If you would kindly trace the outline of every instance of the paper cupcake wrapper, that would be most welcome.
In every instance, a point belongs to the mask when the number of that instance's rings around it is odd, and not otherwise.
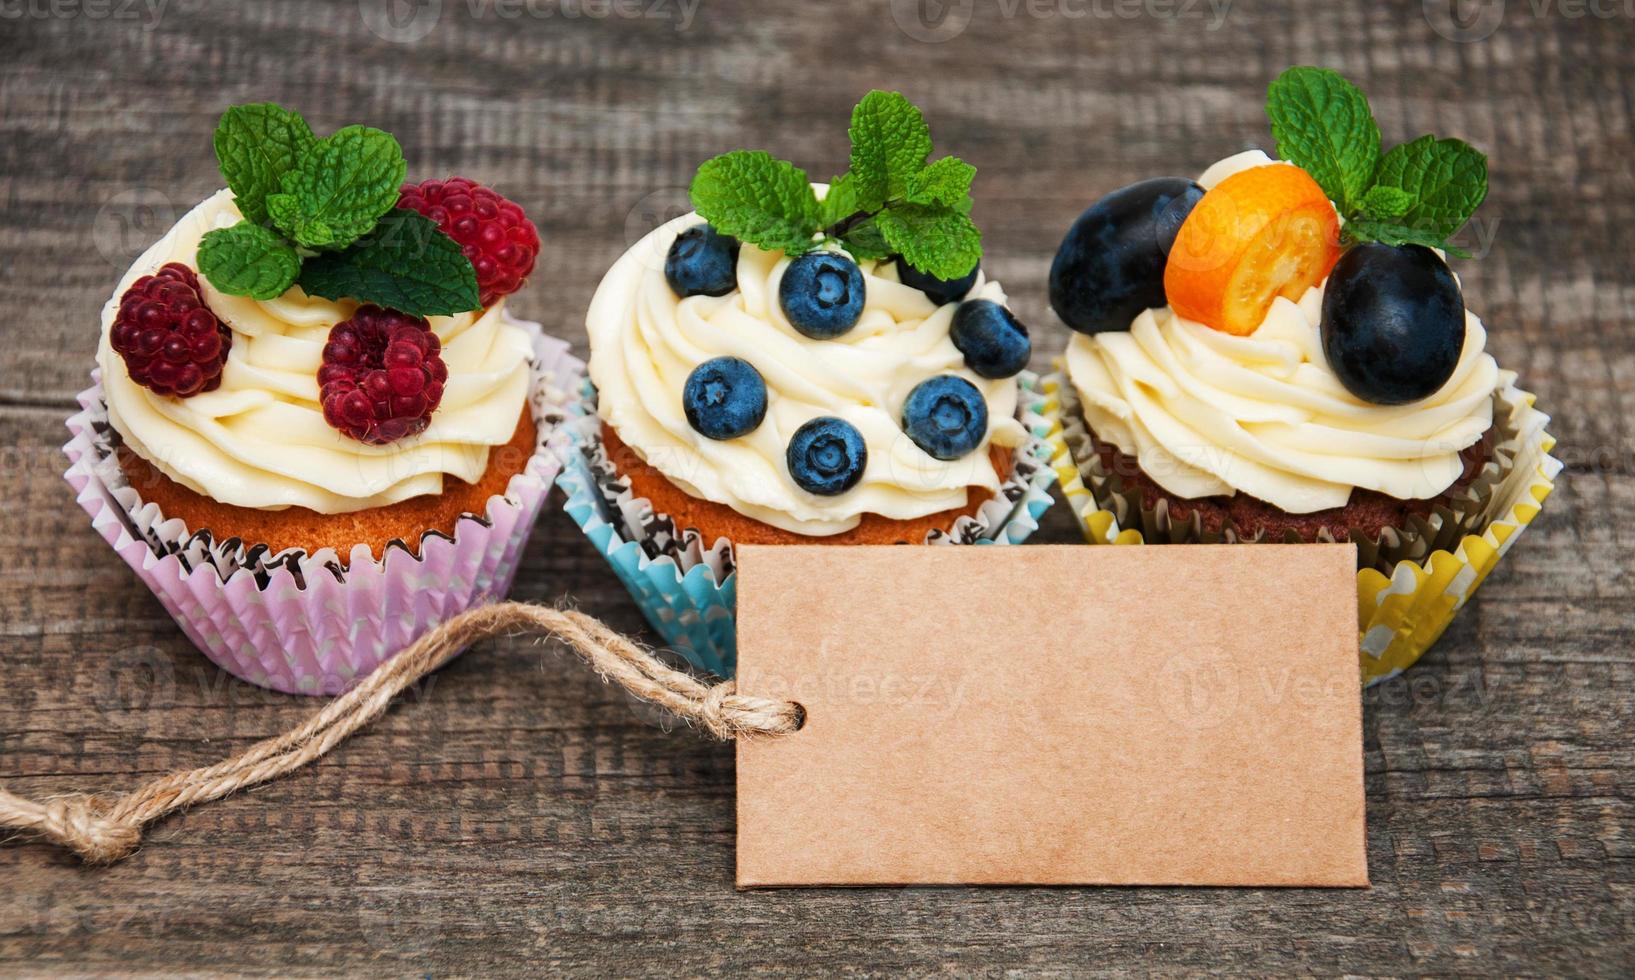
[[[566,494],[565,509],[625,585],[653,628],[693,666],[726,679],[734,676],[736,657],[735,600],[736,579],[732,542],[722,539],[708,546],[694,530],[677,530],[668,515],[657,514],[649,500],[634,495],[603,451],[594,385],[585,381],[580,402],[568,409],[575,417],[559,429],[555,443],[565,464],[558,482]],[[1050,424],[1040,413],[1044,400],[1035,375],[1025,373],[1018,378],[1021,391],[1017,416],[1031,435],[1013,456],[1013,471],[1000,493],[971,516],[961,517],[950,529],[929,534],[927,544],[1018,544],[1038,529],[1038,519],[1053,502],[1049,490],[1057,475],[1050,462],[1054,448],[1044,439]]]
[[[1549,417],[1534,408],[1535,396],[1517,387],[1515,374],[1503,371],[1495,403],[1495,438],[1491,460],[1468,490],[1416,529],[1418,541],[1384,542],[1370,556],[1367,542],[1359,542],[1360,569],[1357,574],[1361,678],[1366,686],[1400,674],[1430,648],[1541,509],[1563,464],[1549,454],[1556,441],[1545,429]],[[1090,544],[1144,544],[1155,519],[1105,479],[1086,444],[1076,394],[1057,360],[1057,372],[1040,379],[1052,459],[1068,503]],[[1201,540],[1198,536],[1166,526],[1167,540]],[[1392,547],[1409,549],[1414,556],[1391,559]]]
[[[272,552],[234,539],[217,541],[207,532],[192,533],[180,519],[168,519],[129,485],[116,459],[99,372],[92,372],[93,385],[77,397],[83,409],[67,421],[72,438],[64,448],[71,464],[65,475],[93,526],[149,588],[194,644],[224,670],[251,683],[288,693],[331,695],[342,692],[427,630],[470,607],[505,597],[512,585],[521,552],[560,469],[559,455],[547,447],[549,437],[566,417],[565,406],[579,386],[585,368],[562,341],[545,336],[537,323],[514,320],[531,338],[534,350],[529,407],[540,432],[534,454],[502,494],[490,498],[483,514],[461,517],[452,537],[434,532],[421,537],[417,555],[393,543],[378,557],[360,543],[343,563],[334,550]]]

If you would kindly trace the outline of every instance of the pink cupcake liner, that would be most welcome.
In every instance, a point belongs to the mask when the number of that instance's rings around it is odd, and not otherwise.
[[[534,351],[529,408],[539,430],[534,454],[501,494],[490,498],[483,514],[462,516],[452,537],[433,532],[419,542],[419,556],[393,542],[380,558],[360,543],[343,564],[334,551],[270,553],[266,548],[191,532],[180,519],[168,519],[128,484],[113,455],[114,435],[109,425],[99,371],[92,371],[93,385],[77,397],[82,409],[66,422],[72,437],[64,448],[71,464],[65,475],[95,529],[145,583],[193,643],[221,668],[250,683],[287,693],[330,695],[341,693],[430,628],[467,609],[507,596],[523,550],[561,466],[557,455],[545,447],[566,413],[563,407],[578,388],[585,368],[563,341],[544,335],[537,323],[512,321],[530,335]]]

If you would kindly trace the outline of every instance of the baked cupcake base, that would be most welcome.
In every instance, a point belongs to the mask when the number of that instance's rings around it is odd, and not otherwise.
[[[1166,491],[1141,469],[1135,458],[1098,439],[1090,428],[1070,378],[1054,374],[1045,382],[1055,390],[1052,404],[1068,457],[1098,507],[1112,513],[1119,528],[1138,530],[1149,543],[1288,543],[1350,541],[1358,546],[1358,564],[1388,573],[1399,561],[1420,560],[1437,549],[1451,549],[1484,518],[1497,487],[1508,478],[1514,464],[1514,453],[1505,451],[1504,391],[1495,392],[1495,422],[1484,438],[1461,455],[1466,466],[1460,478],[1438,497],[1408,501],[1362,490],[1354,491],[1347,506],[1308,514],[1292,514],[1242,493],[1230,497],[1184,498]]]
[[[597,413],[595,388],[587,379],[580,400],[569,409],[578,416],[559,430],[556,444],[565,464],[557,485],[566,493],[565,510],[626,586],[654,629],[694,667],[722,677],[732,677],[736,667],[736,579],[732,537],[709,538],[660,508],[632,485],[629,449],[611,459]],[[998,495],[949,513],[958,515],[913,540],[926,544],[1019,544],[1038,528],[1038,519],[1053,502],[1048,489],[1057,477],[1050,463],[1052,450],[1044,438],[1049,424],[1040,414],[1043,399],[1036,388],[1038,377],[1025,372],[1017,378],[1021,390],[1016,415],[1031,437],[1002,460],[1006,477]],[[660,494],[682,493],[678,506],[689,507],[693,499],[661,477]]]
[[[1491,429],[1482,440],[1459,453],[1465,469],[1452,486],[1434,499],[1399,499],[1374,491],[1354,489],[1346,506],[1299,514],[1290,513],[1270,503],[1246,494],[1197,498],[1182,497],[1165,489],[1142,470],[1137,459],[1102,439],[1083,421],[1083,437],[1099,462],[1101,471],[1121,481],[1124,493],[1139,496],[1141,512],[1164,512],[1172,524],[1195,525],[1196,534],[1218,536],[1231,543],[1239,541],[1293,543],[1314,543],[1353,540],[1378,541],[1385,533],[1430,522],[1438,509],[1449,509],[1469,490],[1490,457]]]
[[[951,529],[963,518],[972,518],[990,498],[979,488],[972,488],[967,505],[909,520],[893,520],[874,514],[864,514],[855,528],[838,534],[819,536],[801,535],[749,518],[727,506],[695,497],[678,487],[624,444],[612,427],[603,422],[600,433],[603,449],[633,494],[650,502],[655,513],[667,515],[678,530],[697,532],[706,543],[724,539],[741,544],[795,544],[850,545],[924,544],[930,534]],[[1012,467],[1010,451],[990,445],[989,460],[1002,481],[1008,476]]]
[[[521,472],[534,454],[538,430],[525,406],[510,441],[490,449],[488,466],[476,484],[446,477],[442,494],[417,496],[391,505],[342,514],[322,514],[298,506],[276,511],[251,509],[220,503],[172,480],[146,460],[121,444],[116,449],[119,465],[129,486],[171,518],[180,519],[194,532],[207,532],[220,542],[235,539],[250,547],[263,546],[274,555],[295,548],[312,554],[327,548],[345,557],[360,543],[378,557],[394,542],[418,555],[422,538],[432,532],[452,537],[461,516],[484,513],[489,498],[504,493],[511,478]]]
[[[191,641],[224,670],[251,683],[289,693],[332,695],[347,689],[430,628],[460,612],[508,594],[528,538],[560,468],[559,456],[545,445],[566,413],[567,393],[577,391],[584,367],[564,342],[544,335],[536,323],[513,321],[528,333],[532,348],[525,458],[490,462],[518,467],[496,493],[454,517],[451,531],[431,530],[404,546],[375,550],[361,541],[339,548],[273,550],[233,538],[218,542],[210,531],[192,529],[130,484],[121,465],[97,372],[92,387],[80,395],[81,411],[69,419],[68,480],[93,527],[151,591]],[[447,504],[450,512],[470,501]]]

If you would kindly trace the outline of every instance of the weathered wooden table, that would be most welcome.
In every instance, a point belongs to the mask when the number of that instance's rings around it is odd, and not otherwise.
[[[680,204],[694,166],[722,149],[759,145],[826,174],[843,166],[847,111],[868,87],[901,87],[926,108],[940,146],[975,163],[988,262],[1034,330],[1039,366],[1067,340],[1043,298],[1047,264],[1071,216],[1106,190],[1145,176],[1190,172],[1267,136],[1261,108],[1266,82],[1290,62],[1332,64],[1365,85],[1390,141],[1429,131],[1465,137],[1492,154],[1492,193],[1469,240],[1483,259],[1458,265],[1496,354],[1541,396],[1568,465],[1545,514],[1421,666],[1365,695],[1371,891],[997,889],[735,892],[732,750],[661,722],[552,649],[517,641],[485,644],[430,680],[373,728],[304,773],[162,823],[130,862],[97,871],[43,845],[0,845],[0,970],[470,972],[556,970],[689,974],[730,969],[889,971],[1625,972],[1635,968],[1635,663],[1627,506],[1634,505],[1635,269],[1635,12],[1626,1],[1474,4],[1408,0],[1351,5],[1174,0],[756,3],[745,0],[487,0],[237,3],[227,0],[0,0],[0,494],[0,781],[22,794],[131,787],[140,777],[208,762],[303,719],[315,703],[249,688],[211,667],[92,530],[61,478],[63,423],[91,365],[98,310],[128,262],[187,206],[218,186],[208,135],[226,103],[272,99],[303,109],[321,130],[362,121],[395,131],[419,174],[469,173],[523,202],[544,233],[546,253],[519,307],[583,349],[582,315],[600,274],[636,236]],[[644,629],[632,603],[568,519],[552,511],[533,538],[516,592],[535,601],[566,597],[623,630]],[[1039,539],[1075,540],[1060,504]]]

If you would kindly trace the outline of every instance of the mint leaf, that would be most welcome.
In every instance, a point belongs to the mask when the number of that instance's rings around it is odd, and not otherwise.
[[[323,253],[307,259],[300,273],[299,283],[308,294],[334,300],[349,298],[394,309],[415,316],[451,315],[480,308],[479,293],[474,269],[457,244],[440,230],[436,223],[413,210],[393,209],[380,219],[374,232],[343,251]]]
[[[837,224],[861,210],[858,206],[855,180],[850,173],[833,178],[830,182],[828,191],[820,203],[819,218],[820,227],[827,229]]]
[[[956,279],[970,272],[981,258],[981,235],[966,213],[951,207],[903,203],[894,205],[880,212],[874,219],[887,245],[911,266],[929,275],[946,280]]]
[[[904,198],[911,203],[957,207],[969,199],[970,188],[976,172],[974,167],[955,157],[945,157],[930,164],[908,180]]]
[[[820,229],[820,205],[804,171],[763,151],[734,151],[708,160],[698,169],[689,192],[695,208],[717,231],[769,250],[782,250],[793,256],[806,252],[813,246],[812,236]]]
[[[871,217],[848,229],[841,239],[846,249],[856,259],[861,260],[890,258],[895,252],[886,241],[874,217]]]
[[[1346,217],[1357,213],[1364,193],[1373,180],[1381,146],[1380,132],[1362,92],[1335,71],[1311,67],[1291,67],[1269,86],[1266,107],[1278,155],[1307,171]]]
[[[1437,232],[1397,222],[1357,219],[1344,224],[1343,237],[1354,242],[1373,241],[1392,246],[1419,245],[1439,249],[1452,256],[1462,258],[1471,257],[1467,251],[1448,242],[1444,236]]]
[[[1398,218],[1404,215],[1415,202],[1414,196],[1397,187],[1376,184],[1368,189],[1361,200],[1359,208],[1362,215],[1373,219],[1386,220]]]
[[[1377,185],[1401,189],[1413,198],[1414,204],[1400,215],[1403,224],[1430,231],[1442,237],[1450,236],[1462,226],[1485,198],[1487,190],[1487,160],[1484,154],[1462,141],[1455,139],[1440,139],[1427,135],[1391,149],[1380,162],[1376,176]]]
[[[222,175],[233,192],[240,212],[252,222],[261,223],[268,219],[264,198],[280,189],[280,178],[293,166],[299,157],[317,142],[305,120],[297,113],[272,103],[257,103],[230,107],[222,114],[213,136],[213,146]]]
[[[909,180],[924,168],[932,148],[930,133],[919,109],[899,93],[876,90],[868,93],[854,108],[849,133],[851,142],[850,173],[855,181],[859,210],[873,211],[906,194]]]
[[[270,300],[282,295],[295,281],[301,267],[300,257],[288,243],[274,232],[246,219],[229,228],[213,230],[203,236],[198,251],[199,270],[215,288],[230,295],[245,296],[258,300]]]
[[[294,167],[283,174],[280,181],[281,192],[266,197],[267,211],[277,227],[297,244],[311,249],[334,250],[346,247],[367,233],[385,213],[395,206],[407,169],[400,145],[390,134],[364,126],[348,126],[317,142],[300,155]]]

